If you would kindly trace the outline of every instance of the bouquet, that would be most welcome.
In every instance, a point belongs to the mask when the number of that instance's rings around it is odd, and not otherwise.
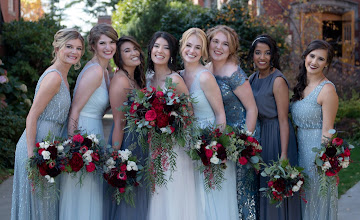
[[[33,191],[35,188],[39,188],[38,193],[39,197],[43,197],[44,189],[47,188],[51,188],[56,189],[55,184],[55,177],[61,173],[64,168],[65,159],[64,148],[61,142],[55,140],[51,142],[50,139],[51,133],[45,138],[43,142],[36,143],[36,147],[34,149],[34,155],[28,160],[27,167],[29,179],[32,181]]]
[[[98,171],[96,170],[101,170],[102,162],[100,161],[102,153],[103,153],[100,144],[99,140],[95,134],[85,135],[77,134],[68,139],[62,143],[64,147],[64,152],[66,156],[66,160],[65,165],[64,172],[73,173],[81,172],[79,181],[81,185],[82,179],[85,173],[90,173]]]
[[[261,172],[261,176],[270,178],[267,183],[268,187],[266,188],[260,188],[259,190],[264,192],[264,196],[270,199],[270,204],[276,204],[276,207],[280,207],[281,203],[282,203],[283,199],[294,196],[297,191],[305,203],[307,201],[303,198],[304,190],[304,183],[306,178],[304,172],[302,174],[303,168],[299,167],[293,167],[290,165],[288,160],[279,160],[281,161],[274,162],[271,166],[265,165],[265,168],[263,172]]]
[[[320,185],[319,190],[319,195],[326,196],[328,189],[331,185],[338,184],[339,180],[338,173],[342,168],[347,168],[351,161],[350,157],[351,151],[355,146],[350,145],[340,138],[338,138],[335,129],[330,129],[329,133],[334,135],[330,138],[327,138],[327,141],[323,143],[321,149],[314,147],[311,151],[316,152],[315,163],[319,176]]]
[[[154,193],[155,185],[162,186],[166,185],[176,167],[176,154],[173,149],[173,145],[177,143],[184,148],[186,140],[191,143],[196,141],[196,137],[193,133],[194,129],[194,116],[191,115],[190,102],[193,100],[187,95],[183,94],[179,95],[175,93],[176,89],[176,84],[172,83],[172,78],[167,78],[165,84],[165,89],[156,88],[152,87],[149,89],[145,88],[140,90],[134,89],[129,95],[128,102],[124,103],[123,109],[127,123],[126,127],[131,132],[137,131],[139,134],[138,144],[146,149],[149,146],[150,153],[151,155],[147,163],[147,178]],[[170,171],[170,176],[166,177],[165,172]]]
[[[132,152],[127,149],[125,150],[113,151],[110,157],[106,161],[104,165],[104,179],[112,186],[116,188],[114,191],[113,196],[119,206],[121,200],[125,200],[125,202],[135,207],[134,196],[134,187],[137,187],[142,177],[140,172],[143,168],[139,163],[138,165],[136,156],[132,156]]]
[[[251,136],[251,132],[243,130],[236,130],[230,134],[231,136],[230,140],[231,144],[229,148],[232,153],[229,155],[229,159],[230,159],[235,162],[239,162],[241,165],[245,165],[249,168],[251,167],[255,169],[256,173],[258,173],[260,169],[260,165],[264,162],[260,154],[262,152],[262,148],[259,143],[255,138]]]
[[[204,181],[206,191],[209,191],[211,189],[221,189],[221,183],[225,180],[224,175],[224,170],[226,169],[227,149],[226,149],[230,142],[229,136],[222,133],[217,129],[206,128],[202,132],[201,139],[197,141],[195,145],[194,144],[188,152],[191,159],[196,160],[201,160],[202,164],[198,169],[203,173],[205,178]]]

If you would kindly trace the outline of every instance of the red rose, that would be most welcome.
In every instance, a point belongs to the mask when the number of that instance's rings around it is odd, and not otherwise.
[[[47,149],[48,152],[49,150],[50,154],[50,158],[54,160],[54,158],[55,160],[57,156],[57,152],[58,152],[56,147],[54,145],[50,145]]]
[[[268,183],[268,187],[272,187],[274,183],[273,181],[269,181]]]
[[[260,144],[258,142],[254,137],[248,136],[247,138],[247,142],[248,141],[251,143]]]
[[[40,143],[38,143],[40,142],[36,143],[36,147],[39,148],[40,147]]]
[[[73,137],[73,141],[76,142],[82,143],[84,141],[84,137],[83,139],[82,135],[78,134],[74,136]]]
[[[321,160],[325,161],[327,157],[327,156],[324,152],[322,156],[321,155]]]
[[[150,110],[146,112],[145,117],[146,121],[151,121],[155,120],[157,115],[156,114],[155,110]]]
[[[134,114],[140,105],[139,103],[134,103],[136,102],[132,103],[130,110],[130,113],[133,114]]]
[[[164,97],[164,93],[161,91],[157,91],[156,93],[156,97]]]
[[[175,130],[175,128],[171,126],[170,125],[171,133],[172,134]]]
[[[70,161],[69,160],[69,164],[73,171],[77,172],[82,168],[84,164],[81,154],[80,154],[76,152],[72,154],[72,157]]]
[[[47,175],[47,170],[46,172],[47,168],[47,164],[44,162],[40,165],[38,165],[38,168],[41,175],[43,176]]]
[[[333,176],[337,174],[336,172],[329,170],[328,170],[325,172],[326,176]]]
[[[243,165],[247,164],[248,160],[244,157],[243,156],[239,158],[239,162],[242,166]]]
[[[332,144],[334,144],[338,146],[341,146],[343,143],[343,139],[339,138],[335,138],[332,140]]]
[[[159,113],[163,111],[164,107],[163,103],[157,98],[155,98],[151,104],[152,104],[152,106],[157,113]]]
[[[41,155],[42,155],[42,152],[46,149],[41,148],[38,150],[38,154]]]
[[[205,149],[205,154],[207,158],[211,158],[213,154],[213,151],[210,149]]]
[[[127,170],[127,166],[124,164],[122,164],[120,168],[121,171],[126,171]]]
[[[125,193],[125,188],[119,188],[119,192],[121,193]]]
[[[345,149],[343,154],[345,155],[343,156],[349,157],[351,155],[350,151],[351,150],[347,148]]]
[[[95,164],[91,162],[90,161],[88,165],[86,165],[86,168],[87,172],[93,172],[96,168]]]
[[[278,179],[274,182],[274,186],[275,190],[279,192],[283,192],[285,189],[285,184],[284,179]]]
[[[160,128],[166,127],[169,123],[169,116],[166,114],[160,113],[162,114],[157,114],[157,126]]]
[[[98,153],[92,153],[91,155],[93,160],[95,161],[99,161],[99,157]]]

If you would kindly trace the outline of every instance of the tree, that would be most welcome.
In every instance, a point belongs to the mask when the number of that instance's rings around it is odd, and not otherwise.
[[[26,21],[36,21],[40,18],[44,16],[44,11],[42,7],[41,0],[21,0],[21,14],[22,18]]]

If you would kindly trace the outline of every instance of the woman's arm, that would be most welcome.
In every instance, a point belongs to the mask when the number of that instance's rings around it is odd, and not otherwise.
[[[200,77],[200,83],[201,89],[202,89],[214,112],[216,120],[216,126],[217,124],[222,132],[225,129],[226,125],[226,118],[222,97],[221,92],[216,80],[213,75],[209,72],[203,72]]]
[[[119,150],[120,149],[124,134],[124,129],[126,125],[125,117],[124,112],[120,111],[118,108],[122,106],[125,101],[127,101],[127,95],[130,90],[130,85],[126,76],[121,75],[118,73],[116,73],[111,81],[109,94],[111,107],[113,116],[114,126],[112,136],[112,145],[115,150]]]
[[[248,131],[253,132],[255,129],[258,114],[258,110],[256,104],[252,91],[251,87],[247,79],[243,84],[239,86],[233,91],[234,93],[239,99],[245,108],[246,110],[246,124]]]
[[[95,66],[88,68],[83,74],[82,78],[81,78],[74,97],[71,107],[69,116],[68,131],[69,136],[73,136],[74,135],[74,131],[78,129],[78,121],[79,115],[82,109],[85,105],[93,93],[101,84],[103,75],[103,71],[101,67],[102,66],[95,65]]]
[[[62,81],[60,75],[55,71],[47,74],[43,79],[40,86],[30,110],[26,119],[26,136],[28,156],[29,158],[33,156],[33,152],[35,145],[37,130],[37,122],[39,117],[42,113],[55,94],[60,90],[61,82]]]
[[[289,124],[288,120],[289,98],[289,94],[288,87],[285,81],[282,77],[277,77],[274,82],[273,87],[273,92],[275,99],[277,109],[280,131],[281,153],[280,159],[287,159],[287,155],[289,138]]]

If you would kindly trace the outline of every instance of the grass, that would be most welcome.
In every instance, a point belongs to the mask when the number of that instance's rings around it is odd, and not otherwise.
[[[2,169],[1,167],[0,172],[0,184],[4,181],[9,177],[12,175],[13,175],[14,170],[12,169]]]
[[[339,174],[340,181],[338,187],[339,199],[341,195],[342,195],[353,186],[360,181],[360,140],[356,140],[358,141],[350,141],[348,142],[355,146],[355,147],[356,148],[351,151],[351,160],[353,161],[349,166],[349,167],[340,171]]]

